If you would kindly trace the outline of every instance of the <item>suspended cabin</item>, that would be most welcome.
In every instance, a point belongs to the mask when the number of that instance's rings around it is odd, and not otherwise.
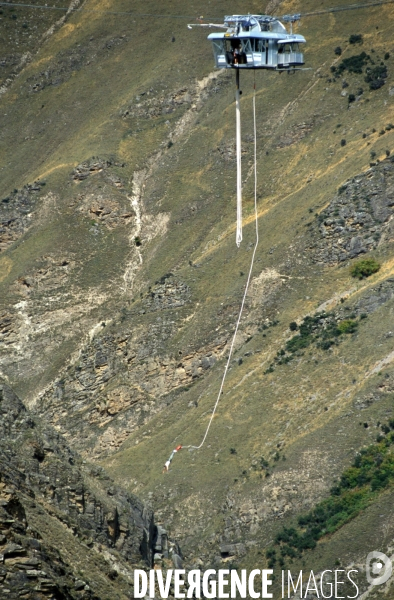
[[[302,66],[304,62],[303,54],[299,46],[307,41],[302,35],[288,33],[285,27],[277,18],[263,15],[234,15],[225,17],[224,24],[228,31],[211,33],[207,38],[212,41],[216,67],[221,68],[259,68],[280,70],[285,69],[290,69]],[[299,19],[298,14],[283,20],[291,21]]]

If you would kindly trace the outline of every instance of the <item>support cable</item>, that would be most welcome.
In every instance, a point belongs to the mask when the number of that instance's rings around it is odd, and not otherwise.
[[[253,102],[254,144],[254,206],[256,239],[244,293],[237,321],[224,371],[218,395],[206,430],[200,445],[196,446],[191,445],[182,447],[186,449],[188,448],[197,450],[201,449],[205,442],[214,417],[220,400],[230,363],[233,354],[234,346],[241,320],[252,273],[257,248],[259,241],[258,222],[257,199],[257,137],[256,114],[256,105],[255,101],[256,93],[256,87],[254,82]]]
[[[72,12],[98,13],[127,16],[134,18],[181,19],[194,19],[196,15],[156,14],[158,13],[138,13],[130,11],[125,11],[105,10],[85,8],[83,6]],[[350,10],[362,9],[390,4],[394,3],[394,0],[374,0],[364,3],[360,3],[317,10],[305,13],[300,13],[301,18],[345,11]],[[45,10],[51,10],[69,12],[70,8],[69,6],[60,7],[56,6],[41,5],[15,2],[6,2],[2,1],[0,6],[11,8],[27,8]],[[205,20],[214,20],[222,17],[205,17]],[[216,26],[213,23],[209,25]]]

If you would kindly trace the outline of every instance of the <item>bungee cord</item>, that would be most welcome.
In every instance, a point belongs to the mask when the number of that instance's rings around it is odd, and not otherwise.
[[[220,387],[208,424],[201,443],[197,446],[191,445],[183,446],[184,449],[191,449],[198,450],[202,448],[206,440],[220,400],[231,360],[238,331],[242,316],[251,278],[257,249],[259,241],[258,222],[257,197],[257,135],[256,112],[256,86],[254,80],[253,97],[253,116],[254,138],[254,203],[255,225],[255,244],[252,256],[249,270],[241,305],[233,336]]]
[[[239,87],[239,69],[236,72],[236,154],[237,176],[236,190],[237,200],[237,216],[236,239],[237,248],[238,246],[239,248],[242,240],[242,181],[241,158],[241,128],[240,105],[240,97],[241,93]]]

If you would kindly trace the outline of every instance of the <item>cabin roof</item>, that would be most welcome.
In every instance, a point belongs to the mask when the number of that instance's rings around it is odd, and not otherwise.
[[[297,34],[276,33],[272,32],[250,31],[240,31],[238,34],[234,32],[215,32],[208,35],[208,40],[223,39],[229,39],[233,38],[240,39],[254,38],[263,39],[272,39],[277,40],[278,43],[289,43],[293,42],[304,43],[306,42],[305,38],[301,35]]]

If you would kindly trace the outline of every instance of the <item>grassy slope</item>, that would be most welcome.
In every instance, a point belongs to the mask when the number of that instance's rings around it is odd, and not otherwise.
[[[355,338],[346,340],[333,355],[319,351],[268,376],[262,374],[287,335],[287,324],[339,292],[355,287],[345,268],[306,267],[302,256],[289,258],[289,246],[298,244],[310,217],[309,210],[320,211],[330,200],[341,183],[368,167],[372,148],[381,158],[387,148],[393,149],[392,131],[380,137],[377,132],[394,119],[389,83],[376,92],[365,92],[363,100],[349,108],[339,83],[329,84],[324,77],[336,59],[332,49],[341,44],[346,57],[349,34],[363,32],[366,52],[372,48],[381,56],[388,46],[393,8],[389,6],[302,20],[299,31],[308,39],[306,58],[311,70],[291,76],[257,72],[259,202],[261,239],[255,274],[270,266],[292,277],[267,311],[256,312],[255,318],[276,317],[281,322],[264,337],[257,335],[239,354],[259,350],[230,371],[220,410],[204,452],[179,455],[168,478],[161,478],[161,466],[175,442],[196,443],[201,439],[222,373],[221,363],[191,389],[175,397],[168,410],[151,420],[145,438],[137,431],[107,463],[119,481],[145,496],[153,490],[155,506],[188,548],[222,527],[222,515],[218,512],[230,485],[240,504],[263,491],[259,474],[248,471],[254,456],[273,454],[278,441],[284,441],[287,461],[274,468],[301,488],[305,486],[307,504],[319,498],[371,433],[360,426],[357,413],[346,426],[341,437],[337,433],[355,394],[371,383],[364,376],[373,364],[391,351],[390,339],[383,338],[392,308],[388,304],[364,323]],[[203,32],[188,33],[183,21],[129,20],[79,12],[47,42],[0,102],[2,195],[39,177],[46,180],[48,189],[58,195],[57,210],[28,233],[23,249],[19,243],[6,252],[13,266],[1,283],[3,297],[17,278],[29,272],[31,265],[45,253],[75,250],[82,257],[93,252],[91,266],[80,259],[83,276],[73,282],[75,293],[86,299],[86,287],[112,293],[84,325],[85,329],[129,301],[118,290],[124,264],[125,237],[108,236],[102,247],[93,250],[87,222],[71,221],[68,203],[77,194],[69,175],[76,165],[91,156],[115,156],[126,162],[127,179],[131,180],[134,170],[142,167],[168,134],[164,118],[134,124],[120,119],[119,112],[141,91],[181,88],[209,74],[213,61]],[[253,238],[251,176],[245,187],[245,211],[249,224],[241,251],[234,245],[234,164],[218,162],[217,146],[233,139],[233,88],[230,83],[206,101],[188,133],[164,153],[146,187],[144,200],[150,213],[170,212],[171,220],[167,235],[150,244],[139,277],[143,288],[171,270],[192,287],[194,316],[169,343],[168,351],[200,346],[220,324],[219,305],[241,297],[244,280],[238,273],[247,271],[250,255],[246,247]],[[79,46],[93,45],[99,59],[74,71],[64,83],[35,94],[28,92],[28,79],[45,70],[57,54]],[[49,364],[38,379],[30,372],[18,381],[19,391],[40,390],[79,345],[81,336],[78,332],[57,348],[51,368]],[[278,148],[278,140],[296,124],[310,121],[314,114],[314,126],[307,137],[288,147]],[[252,131],[250,104],[253,74],[243,75],[243,135]],[[384,264],[383,270],[358,288],[367,287],[392,273],[391,248],[384,248],[375,254]],[[306,468],[301,468],[306,450],[315,452],[313,477],[325,473],[320,488],[307,483]],[[376,421],[392,409],[389,404],[369,407],[359,419]],[[256,533],[260,543],[267,543],[277,523],[271,519]],[[157,2],[135,3],[135,11],[157,12]],[[91,2],[90,7],[123,9],[126,3]],[[109,40],[126,35],[126,41],[107,51],[101,48]],[[208,6],[198,1],[188,11],[205,14]],[[281,5],[282,13],[301,9],[295,1]],[[169,12],[184,14],[184,4],[174,1]],[[214,4],[217,16],[229,9],[223,1]],[[361,78],[347,76],[351,93]],[[246,161],[252,158],[252,144],[245,141]],[[194,532],[187,544],[185,531],[194,523]],[[190,401],[199,399],[198,409],[187,408]],[[236,2],[231,10],[241,12],[245,5]],[[314,3],[303,3],[302,11],[314,8]],[[312,395],[318,396],[312,407],[307,399]],[[192,270],[189,260],[202,266]],[[229,447],[236,447],[237,455],[230,455]],[[187,209],[192,202],[198,207],[192,212]],[[113,258],[105,260],[112,245]],[[252,3],[249,10],[262,10]]]

